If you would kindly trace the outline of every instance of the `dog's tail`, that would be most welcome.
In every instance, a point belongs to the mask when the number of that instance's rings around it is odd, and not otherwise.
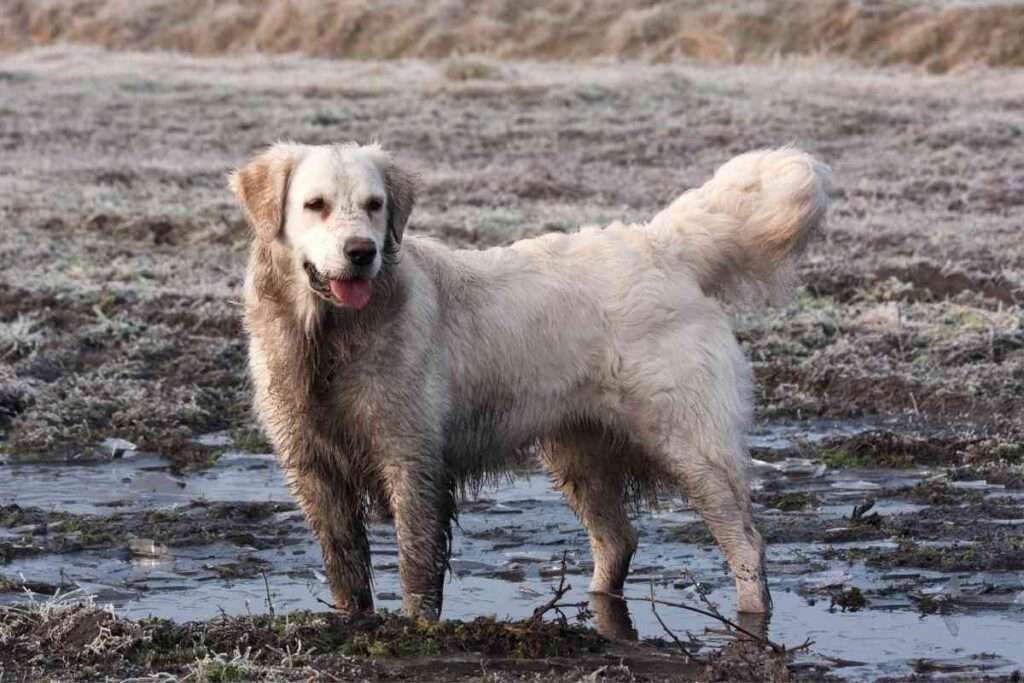
[[[752,293],[765,295],[774,302],[780,302],[792,289],[794,262],[810,238],[824,222],[831,185],[831,173],[828,167],[807,154],[791,147],[746,153],[727,162],[701,187],[684,193],[656,216],[647,227],[653,246],[662,253],[677,256],[693,273],[705,293],[729,301],[741,301]]]

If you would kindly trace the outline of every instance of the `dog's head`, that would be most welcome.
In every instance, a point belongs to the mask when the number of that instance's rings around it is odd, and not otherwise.
[[[355,144],[320,146],[276,144],[230,176],[229,183],[257,240],[281,245],[291,252],[294,266],[303,270],[311,289],[317,296],[336,305],[360,310],[370,301],[373,279],[396,257],[408,219],[415,201],[414,180],[394,164],[390,156],[377,145],[360,146]]]

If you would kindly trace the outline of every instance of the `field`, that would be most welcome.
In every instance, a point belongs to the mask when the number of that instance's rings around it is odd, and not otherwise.
[[[193,680],[437,677],[465,680],[531,679],[551,668],[563,680],[662,680],[709,677],[1009,676],[1024,665],[1017,642],[1024,627],[1024,241],[1024,71],[960,65],[945,75],[906,65],[878,69],[806,54],[742,64],[648,63],[610,59],[556,63],[484,56],[352,61],[294,55],[238,54],[204,57],[52,45],[8,53],[0,64],[0,602],[20,604],[0,612],[0,668],[6,680],[151,676],[161,671]],[[421,198],[409,228],[459,247],[481,248],[611,220],[644,220],[733,155],[757,147],[795,143],[834,168],[836,185],[828,232],[809,249],[795,301],[782,309],[736,310],[736,331],[753,362],[758,383],[757,511],[767,539],[777,609],[767,636],[792,647],[811,637],[817,644],[788,657],[713,633],[719,624],[662,608],[675,634],[691,631],[712,663],[686,663],[645,604],[632,605],[632,626],[651,642],[608,642],[575,627],[470,620],[486,614],[523,620],[548,599],[565,551],[572,600],[581,599],[590,555],[573,517],[533,472],[465,504],[445,616],[466,620],[430,633],[392,617],[353,626],[321,612],[318,555],[251,417],[239,304],[247,233],[225,185],[226,173],[278,138],[318,142],[379,140],[421,176]],[[732,590],[716,548],[691,511],[679,502],[637,518],[643,536],[630,596],[699,602],[705,591],[728,615]],[[393,540],[384,521],[374,527],[377,598],[384,608],[398,606]],[[115,608],[115,615],[58,596],[74,587]]]

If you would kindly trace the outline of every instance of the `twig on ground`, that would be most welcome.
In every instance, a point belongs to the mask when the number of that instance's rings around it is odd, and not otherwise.
[[[650,584],[650,601],[652,612],[663,629],[672,639],[687,659],[692,662],[699,661],[685,646],[682,642],[667,625],[657,611],[653,579]]]
[[[659,605],[680,609],[696,613],[717,620],[728,628],[764,645],[781,654],[786,652],[786,647],[776,643],[767,638],[754,633],[737,624],[733,621],[725,617],[716,611],[709,611],[681,603],[674,602],[657,599],[652,598],[652,602]],[[627,601],[628,598],[621,598]]]
[[[265,570],[261,570],[261,573],[264,580],[266,592],[266,600],[268,612],[272,620],[275,616],[275,611],[269,586],[269,581]]]
[[[874,498],[868,498],[863,504],[855,505],[850,516],[850,520],[855,522],[867,519],[865,515],[875,506],[876,502]]]
[[[684,570],[684,576],[690,579],[700,600],[705,605],[706,610],[679,603],[675,603],[658,600],[658,604],[690,611],[710,617],[718,621],[731,630],[736,631],[768,647],[781,654],[786,651],[785,646],[775,643],[766,637],[755,634],[722,615],[715,604],[711,602],[706,593],[698,582],[688,571]],[[654,599],[652,584],[652,600]]]
[[[793,648],[775,642],[764,636],[754,633],[721,614],[699,589],[698,594],[708,609],[703,609],[682,603],[656,599],[652,582],[650,596],[642,600],[649,603],[658,621],[687,655],[693,657],[677,637],[665,624],[656,610],[656,606],[670,607],[695,613],[716,620],[725,626],[729,634],[739,633],[780,655],[807,649],[815,643],[808,638],[800,645]],[[561,603],[557,601],[572,587],[565,584],[564,561],[563,556],[563,569],[558,588],[554,589],[553,597],[535,610],[530,620],[531,626],[539,623],[548,611],[556,611],[564,622],[566,617],[560,610],[567,608],[586,608],[589,603]],[[610,597],[627,603],[638,599],[616,594],[606,593]]]
[[[786,649],[790,653],[801,651],[808,649],[816,643],[808,637],[801,645]]]
[[[553,590],[553,595],[545,604],[535,609],[529,621],[529,626],[535,626],[540,623],[546,613],[553,610],[558,614],[560,619],[563,624],[567,622],[565,615],[561,610],[560,607],[577,606],[584,603],[579,603],[572,605],[564,604],[560,604],[559,601],[571,589],[571,585],[566,583],[567,557],[567,551],[564,551],[561,562],[561,568],[558,587]]]
[[[316,597],[316,601],[328,607],[333,610],[339,610],[334,604],[323,599],[319,597]]]
[[[721,617],[721,613],[718,609],[718,606],[709,599],[708,594],[708,590],[685,568],[680,571],[684,578],[690,581],[701,603],[710,611]]]

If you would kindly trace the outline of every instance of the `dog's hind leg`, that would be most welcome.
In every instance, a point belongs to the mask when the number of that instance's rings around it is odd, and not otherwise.
[[[761,536],[754,526],[749,493],[743,473],[735,470],[736,457],[728,456],[710,461],[684,462],[681,468],[683,487],[690,502],[703,518],[724,554],[735,579],[737,594],[737,608],[739,612],[762,613],[771,611],[771,600],[767,585],[767,577],[764,569],[765,547]]]
[[[744,443],[745,422],[725,407],[718,396],[706,396],[705,400],[690,404],[689,409],[665,411],[662,416],[672,415],[660,432],[657,450],[681,490],[701,516],[721,549],[734,576],[737,590],[737,610],[741,612],[762,613],[771,611],[771,601],[764,568],[765,546],[761,536],[754,526],[746,468],[749,462]]]
[[[627,511],[625,462],[618,455],[611,435],[597,428],[583,427],[568,432],[545,442],[542,449],[542,458],[553,480],[589,533],[594,565],[594,571],[589,590],[595,592],[621,593],[633,554],[637,548],[638,536],[629,519]]]
[[[660,462],[670,475],[669,480],[678,486],[702,517],[722,550],[736,580],[738,612],[769,613],[771,605],[764,568],[765,545],[754,525],[747,473],[749,466],[745,437],[750,418],[750,372],[739,348],[728,327],[722,327],[707,326],[689,336],[701,340],[683,348],[679,355],[660,359],[665,365],[662,377],[675,375],[674,384],[661,383],[650,388],[647,398],[634,397],[628,407],[628,416],[637,438]],[[648,367],[648,375],[657,375]]]
[[[606,637],[631,640],[637,638],[626,603],[615,596],[621,595],[631,560],[638,543],[638,536],[629,519],[627,511],[625,462],[610,435],[595,428],[581,428],[544,442],[542,449],[542,459],[554,482],[588,531],[594,565],[590,589],[593,594],[590,603],[598,631]]]

